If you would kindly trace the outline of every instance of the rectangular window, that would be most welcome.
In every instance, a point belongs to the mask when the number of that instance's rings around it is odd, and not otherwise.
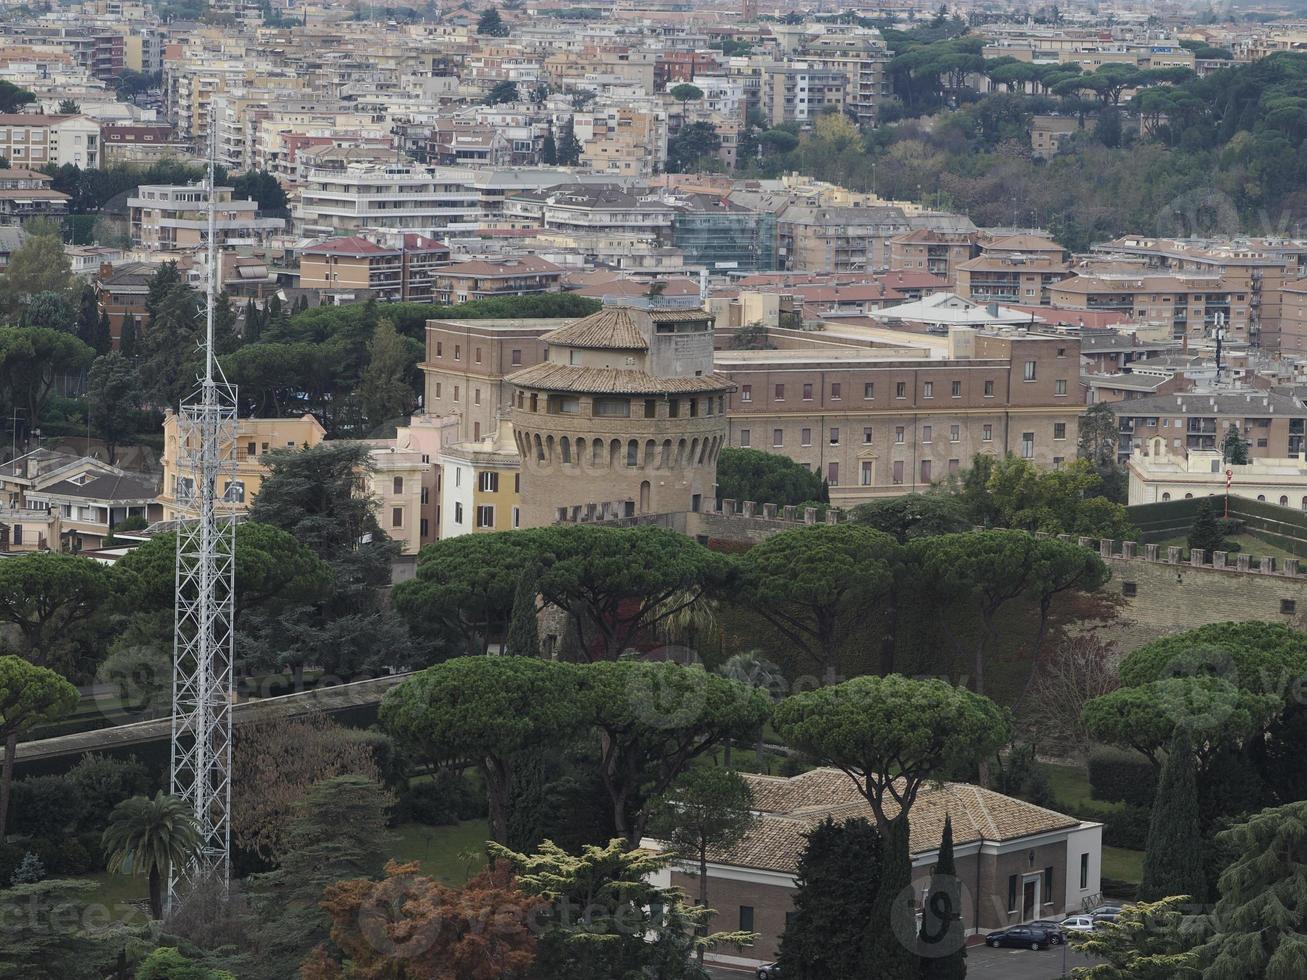
[[[839,464],[836,462],[828,462],[827,481],[830,486],[837,486],[839,482]]]
[[[460,525],[463,523],[463,503],[455,501],[454,522]]]
[[[1033,432],[1023,432],[1021,439],[1021,455],[1023,458],[1030,459],[1034,458],[1035,450],[1035,437]]]
[[[992,424],[984,424],[982,427],[982,441],[988,442],[993,440],[993,428]]]
[[[984,383],[984,387],[983,392],[985,397],[994,397],[994,380],[986,380]]]
[[[514,493],[520,493],[520,473],[514,473]]]
[[[441,392],[442,386],[440,382],[436,382],[435,387],[435,398],[439,399],[441,396]]]
[[[427,518],[420,518],[420,536],[424,538],[429,536],[429,526]]]
[[[870,486],[872,482],[873,467],[871,461],[861,461],[860,484],[863,486]]]
[[[752,386],[747,384],[741,387],[741,401],[747,403],[752,401]]]
[[[1036,380],[1036,361],[1027,361],[1024,363],[1023,380],[1029,382]]]
[[[801,446],[811,446],[812,432],[811,428],[803,428],[801,431]]]
[[[1066,422],[1055,422],[1053,428],[1053,438],[1056,440],[1064,440],[1066,437]]]
[[[906,398],[906,382],[897,382],[895,386],[895,395],[896,399],[901,399]]]
[[[647,419],[652,419],[656,417],[657,403],[655,399],[646,399],[644,405],[644,417]]]
[[[903,485],[904,463],[902,460],[894,460],[892,468],[892,481],[894,485]]]
[[[1055,395],[1061,395],[1063,396],[1067,394],[1067,381],[1064,379],[1057,379],[1055,382]]]
[[[1280,612],[1284,615],[1293,615],[1296,610],[1296,600],[1292,599],[1280,599]]]
[[[1054,904],[1053,893],[1054,895],[1054,867],[1045,867],[1044,873],[1043,890],[1043,899],[1045,905],[1049,905]]]
[[[475,363],[481,363],[482,359],[482,348],[478,347],[475,350]]]
[[[592,403],[593,417],[630,417],[630,403],[628,399],[622,398],[595,398]]]
[[[785,398],[785,384],[776,384],[774,388],[774,399],[777,401],[783,401]]]
[[[454,350],[454,360],[461,360],[461,345],[456,344]]]
[[[453,397],[455,401],[460,401],[460,386],[455,385],[453,391]]]
[[[1080,889],[1084,890],[1088,888],[1089,863],[1089,853],[1082,853],[1080,856],[1080,870],[1079,875]]]
[[[392,492],[396,495],[399,495],[403,493],[404,485],[403,477],[397,476],[393,478]]]
[[[806,401],[812,400],[813,396],[813,385],[810,383],[805,383],[802,387],[802,399]]]
[[[932,460],[922,460],[920,465],[921,479],[921,483],[928,484],[931,482],[932,474]]]
[[[436,346],[436,357],[443,357],[443,344],[441,341],[437,341]]]
[[[403,508],[400,507],[396,507],[392,509],[391,520],[392,528],[403,528]]]
[[[522,364],[522,351],[519,349],[512,349],[511,352],[510,359],[511,365],[518,366]]]
[[[478,528],[493,528],[495,522],[493,505],[479,505],[476,509],[476,522],[475,526]]]
[[[933,398],[933,382],[929,381],[923,383],[923,398]]]
[[[842,387],[841,383],[832,383],[830,394],[832,400],[841,400],[842,396]]]
[[[773,429],[773,447],[783,447],[783,430],[779,428]]]
[[[1137,582],[1122,582],[1122,595],[1126,597],[1133,597],[1137,595]]]
[[[839,445],[840,439],[840,429],[837,427],[831,427],[829,435],[829,441],[831,445]]]
[[[520,527],[520,509],[517,507],[513,507],[511,512],[512,520],[512,527],[516,528]]]
[[[1018,875],[1010,875],[1008,879],[1008,908],[1009,912],[1015,912],[1017,908]]]
[[[429,491],[427,487],[423,486],[420,490],[420,503],[425,506],[429,501]]]
[[[246,457],[253,457],[257,455],[257,447],[255,442],[249,442],[246,447]]]
[[[479,474],[479,490],[484,493],[497,493],[499,488],[499,473],[492,471],[484,471]]]
[[[875,386],[874,382],[864,383],[864,399],[873,399],[875,396]]]
[[[746,448],[751,447],[751,434],[749,429],[742,429],[740,432],[740,446]]]
[[[960,380],[955,380],[951,382],[951,397],[957,398],[961,397],[962,391],[962,384]]]
[[[895,429],[895,444],[903,444],[905,441],[905,427],[901,426],[897,426]]]
[[[755,931],[754,924],[754,907],[750,906],[739,906],[739,930],[742,932],[751,932]]]
[[[873,441],[873,429],[869,427],[865,427],[863,430],[863,444],[871,444]]]
[[[481,403],[481,388],[474,388],[474,405],[479,406]]]
[[[949,427],[949,441],[955,443],[960,442],[960,425],[954,424]]]
[[[952,458],[947,461],[948,472],[950,475],[959,472],[960,466],[960,460],[956,458]]]
[[[922,425],[921,438],[922,443],[927,444],[931,443],[933,436],[933,425]]]

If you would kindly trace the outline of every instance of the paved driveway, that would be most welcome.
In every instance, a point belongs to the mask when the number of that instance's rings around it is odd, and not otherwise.
[[[993,949],[983,946],[968,947],[967,974],[969,980],[1054,980],[1063,977],[1064,949],[1059,947],[1041,951]],[[709,970],[715,980],[746,980],[754,975],[749,971],[714,967]],[[1068,975],[1072,967],[1090,965],[1097,961],[1066,949],[1065,967]]]

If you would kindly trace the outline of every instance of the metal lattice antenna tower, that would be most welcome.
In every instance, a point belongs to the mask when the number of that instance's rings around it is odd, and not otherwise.
[[[197,389],[180,405],[177,429],[179,484],[174,493],[178,503],[171,770],[171,794],[187,801],[201,828],[202,848],[188,867],[172,869],[168,885],[168,905],[184,897],[190,885],[215,878],[225,890],[230,868],[231,743],[232,739],[235,515],[229,504],[240,490],[235,482],[236,391],[223,377],[214,359],[215,309],[219,268],[215,180],[216,116],[211,107],[209,125],[206,318],[203,373]]]

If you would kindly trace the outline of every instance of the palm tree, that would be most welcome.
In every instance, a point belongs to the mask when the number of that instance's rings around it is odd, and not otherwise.
[[[118,804],[111,813],[108,825],[102,836],[102,846],[109,857],[108,871],[148,875],[152,918],[162,919],[162,882],[173,867],[185,865],[201,848],[201,836],[197,821],[183,800],[167,795],[161,789],[152,800],[143,796],[133,797]]]

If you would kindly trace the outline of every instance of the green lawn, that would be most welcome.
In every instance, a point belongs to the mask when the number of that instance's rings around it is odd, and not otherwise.
[[[401,825],[396,831],[397,840],[393,855],[396,860],[402,862],[417,861],[425,874],[451,885],[462,885],[471,874],[481,870],[485,865],[484,845],[490,835],[487,820],[472,820],[455,825],[435,827],[413,823]]]
[[[1240,533],[1226,538],[1227,542],[1238,544],[1240,549],[1238,553],[1251,556],[1255,558],[1268,557],[1279,559],[1296,558],[1294,554],[1263,541],[1248,533]],[[1182,535],[1158,542],[1163,554],[1167,546],[1176,546],[1184,549],[1186,558],[1188,553],[1187,535]],[[1233,557],[1229,561],[1233,565]]]
[[[1102,877],[1136,884],[1142,881],[1142,867],[1144,852],[1113,847],[1103,846],[1102,851]]]
[[[148,903],[148,885],[146,877],[100,872],[76,877],[95,882],[99,886],[92,897],[92,901],[107,906],[112,916],[119,921],[144,924],[147,920],[146,912],[135,903]]]

